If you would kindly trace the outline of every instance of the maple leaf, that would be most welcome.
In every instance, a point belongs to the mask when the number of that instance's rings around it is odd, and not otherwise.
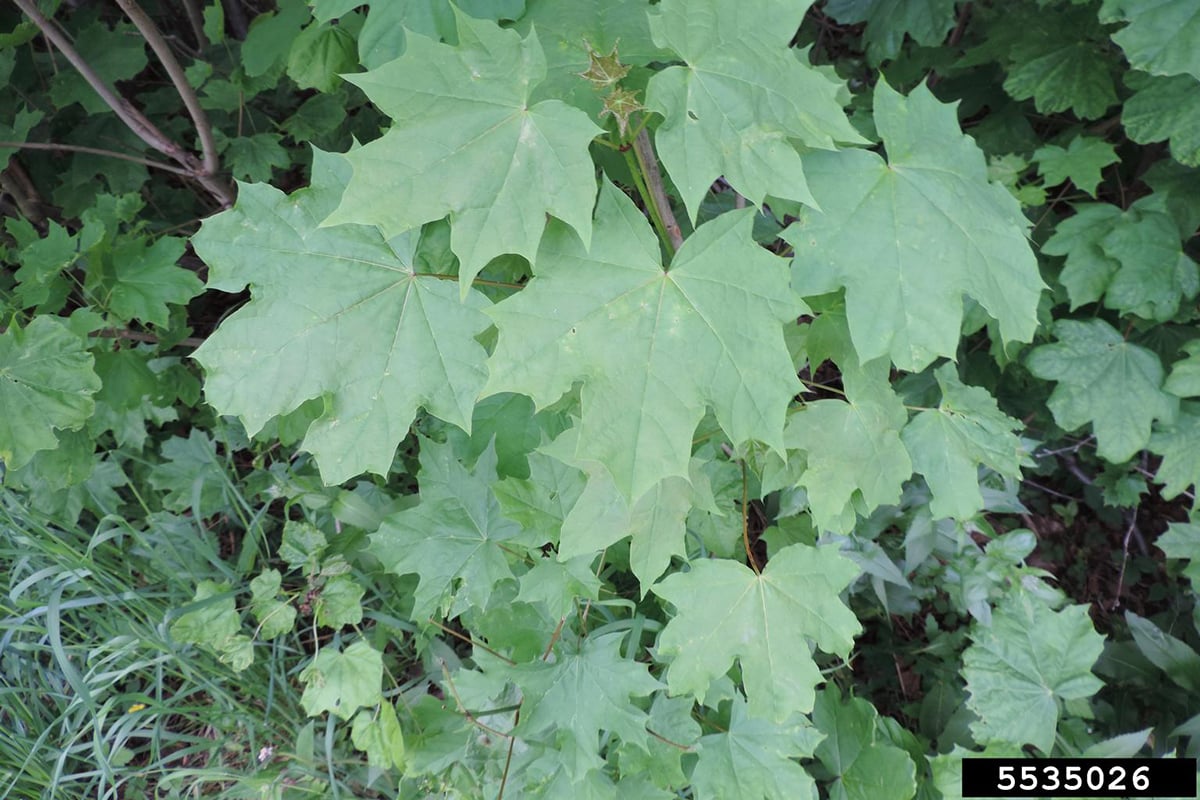
[[[152,242],[139,238],[127,237],[118,239],[111,252],[114,276],[108,298],[108,304],[111,311],[125,321],[136,319],[166,328],[169,323],[169,304],[185,304],[203,289],[203,284],[192,271],[177,267],[177,261],[185,253],[186,243],[182,238],[162,237]]]
[[[970,518],[984,506],[977,476],[978,466],[982,464],[1007,477],[1019,478],[1023,446],[1013,432],[1022,429],[1021,423],[1000,412],[994,398],[984,389],[963,384],[952,365],[944,364],[933,373],[943,394],[938,408],[919,412],[900,434],[912,458],[914,469],[924,475],[933,493],[930,509],[935,517]]]
[[[956,23],[955,0],[827,0],[823,11],[842,24],[866,23],[863,39],[867,46],[867,52],[873,64],[897,57],[907,37],[919,44],[929,46],[939,46]]]
[[[358,35],[359,56],[363,66],[372,69],[394,60],[405,52],[409,31],[453,45],[458,43],[456,10],[476,18],[495,21],[521,18],[527,4],[522,0],[401,0],[377,0],[371,4],[368,16]]]
[[[848,533],[855,521],[855,500],[867,514],[877,506],[898,502],[904,482],[912,475],[913,465],[899,434],[908,420],[907,411],[885,380],[879,377],[871,378],[850,369],[846,374],[847,400],[820,400],[809,403],[790,417],[785,435],[787,447],[806,451],[807,463],[798,484],[806,489],[814,521],[820,529]]]
[[[862,699],[851,697],[844,702],[835,684],[831,684],[818,695],[812,715],[814,726],[827,736],[816,748],[814,755],[836,778],[829,791],[830,800],[910,800],[916,792],[915,765],[907,753],[898,747],[878,740],[879,716],[874,706]]]
[[[704,736],[700,739],[699,757],[692,775],[695,797],[701,800],[737,797],[749,800],[794,800],[801,798],[817,799],[817,789],[812,776],[793,759],[812,757],[822,735],[798,714],[780,722],[757,718],[740,696],[735,695],[732,702],[729,725],[725,731]]]
[[[990,627],[976,622],[971,633],[972,643],[963,654],[963,672],[970,695],[967,704],[980,718],[971,725],[974,736],[981,743],[1002,742],[1017,745],[1032,744],[1048,755],[1053,749],[1060,701],[1088,698],[1104,685],[1090,670],[1104,648],[1104,638],[1094,631],[1086,605],[1070,606],[1057,612],[1023,591],[1008,596],[994,611]]]
[[[481,310],[489,302],[472,289],[462,304],[454,287],[437,275],[417,275],[412,265],[415,242],[411,236],[386,241],[373,226],[317,227],[336,197],[346,171],[339,158],[316,151],[314,158],[314,184],[288,197],[266,185],[241,185],[235,207],[207,220],[193,241],[198,253],[210,266],[209,287],[235,293],[250,284],[252,301],[228,318],[193,355],[206,369],[205,397],[222,413],[239,416],[252,436],[273,416],[289,413],[311,398],[326,397],[326,408],[308,430],[303,446],[314,454],[326,483],[339,483],[365,470],[387,474],[399,441],[407,434],[418,405],[463,429],[469,429],[474,403],[485,378],[483,349],[473,338],[489,326]]]
[[[46,315],[37,317],[23,329],[13,324],[0,336],[0,415],[0,460],[6,470],[16,470],[30,461],[36,452],[57,447],[59,439],[54,431],[79,429],[85,424],[95,409],[94,395],[101,389],[101,382],[93,370],[93,357],[87,352],[84,339],[55,317]]]
[[[697,229],[675,256],[668,271],[660,265],[660,247],[643,215],[616,186],[603,182],[596,212],[595,234],[589,251],[564,224],[551,223],[536,260],[536,274],[525,289],[488,309],[500,333],[484,394],[512,391],[529,395],[540,409],[557,400],[580,380],[582,413],[576,456],[607,467],[623,496],[633,502],[666,476],[687,477],[693,434],[708,404],[736,446],[755,438],[781,451],[785,410],[800,386],[783,338],[782,324],[797,317],[800,307],[788,286],[785,263],[756,244],[751,237],[754,210],[727,213]]]
[[[1063,430],[1072,431],[1090,422],[1096,436],[1098,455],[1112,463],[1122,463],[1144,448],[1149,441],[1151,424],[1154,419],[1168,420],[1174,417],[1177,401],[1162,391],[1163,369],[1157,355],[1146,349],[1129,343],[1104,320],[1095,319],[1086,321],[1062,320],[1054,325],[1056,343],[1039,346],[1032,351],[1025,362],[1036,377],[1059,382],[1046,404]]]
[[[875,121],[887,149],[888,161],[869,151],[814,152],[806,156],[806,174],[822,211],[804,210],[801,218],[781,234],[795,249],[793,283],[803,296],[817,296],[844,286],[851,336],[861,364],[887,354],[900,369],[919,371],[940,356],[955,357],[960,336],[964,293],[977,300],[998,322],[1004,341],[1029,341],[1037,327],[1036,309],[1043,284],[1025,234],[1028,225],[1016,200],[1001,186],[988,183],[986,162],[975,143],[960,132],[952,105],[941,104],[924,85],[903,98],[881,80],[875,89]]]
[[[347,154],[355,170],[340,204],[324,224],[348,222],[375,224],[389,237],[450,215],[452,248],[459,259],[463,295],[488,260],[506,253],[519,254],[532,261],[546,225],[546,212],[573,227],[586,245],[591,239],[591,211],[595,196],[594,168],[587,146],[602,131],[583,112],[552,99],[530,105],[530,94],[546,74],[546,61],[535,32],[522,39],[517,33],[457,12],[459,45],[451,46],[411,33],[403,56],[372,71],[345,77],[363,90],[379,108],[393,118],[394,126],[379,139]]]
[[[794,139],[811,148],[834,149],[834,142],[864,142],[847,120],[837,99],[841,84],[800,60],[788,45],[810,3],[775,0],[742,0],[736,4],[717,0],[663,0],[649,19],[655,43],[676,53],[686,64],[669,67],[652,77],[647,88],[646,105],[666,118],[654,134],[661,160],[682,197],[690,217],[695,220],[702,199],[716,179],[723,176],[733,188],[753,203],[761,203],[767,194],[812,204],[801,157],[791,143]]]
[[[1111,37],[1123,49],[1132,67],[1159,75],[1190,74],[1193,78],[1200,79],[1200,7],[1192,0],[1104,0],[1099,13],[1100,20],[1106,24],[1124,21],[1130,23]]]
[[[535,734],[548,728],[557,729],[556,741],[570,759],[566,762],[576,776],[604,764],[597,754],[600,732],[606,731],[619,736],[622,741],[645,749],[648,737],[645,727],[648,714],[632,703],[629,698],[648,696],[663,686],[649,674],[646,664],[623,658],[620,651],[626,632],[611,632],[585,638],[577,652],[559,653],[553,663],[542,661],[518,665],[504,672],[521,689],[524,700],[517,732]]]
[[[1047,186],[1056,186],[1069,180],[1080,190],[1094,197],[1096,188],[1101,180],[1101,170],[1107,166],[1120,161],[1113,145],[1099,138],[1080,135],[1075,137],[1066,148],[1055,145],[1046,145],[1037,149],[1033,155]],[[1121,119],[1128,128],[1128,105]]]
[[[419,483],[421,504],[385,518],[370,540],[370,550],[388,570],[398,575],[417,573],[420,578],[414,598],[413,619],[422,622],[435,615],[459,616],[466,608],[486,609],[496,583],[514,579],[501,543],[518,535],[521,528],[501,515],[500,507],[490,488],[496,481],[496,455],[493,447],[486,449],[471,471],[457,461],[450,446],[421,438]]]
[[[300,673],[299,677],[304,689],[300,702],[308,716],[316,716],[323,712],[329,712],[348,721],[359,707],[376,705],[382,698],[381,687],[383,668],[381,653],[363,640],[357,640],[342,651],[330,646],[324,647]]]
[[[859,573],[858,567],[838,553],[837,548],[792,544],[777,553],[759,575],[734,560],[694,560],[688,572],[671,574],[651,589],[655,594],[675,606],[676,612],[659,637],[658,653],[671,661],[666,674],[671,694],[690,693],[703,702],[711,684],[739,660],[751,715],[782,722],[796,712],[807,713],[813,708],[815,685],[823,680],[812,656],[811,642],[824,651],[845,657],[861,628],[854,614],[843,603],[838,595]]]
[[[1200,339],[1193,339],[1182,346],[1181,350],[1187,353],[1187,357],[1172,364],[1171,372],[1163,385],[1165,390],[1179,397],[1195,397],[1200,396]]]
[[[1126,132],[1133,141],[1146,144],[1169,140],[1171,155],[1183,165],[1200,166],[1200,80],[1187,75],[1179,75],[1168,77],[1152,77],[1133,73],[1125,77],[1125,83],[1136,92],[1125,102],[1120,119]]]
[[[1183,404],[1191,409],[1180,413],[1175,421],[1169,426],[1154,432],[1149,441],[1149,449],[1163,458],[1154,478],[1163,486],[1161,492],[1164,499],[1170,500],[1186,491],[1188,487],[1200,483],[1200,415],[1194,404]]]

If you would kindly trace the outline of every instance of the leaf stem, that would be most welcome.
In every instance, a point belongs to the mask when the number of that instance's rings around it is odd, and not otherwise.
[[[666,193],[656,154],[650,141],[649,135],[644,126],[633,140],[633,150],[655,207],[668,236],[671,254],[678,250],[683,242],[682,233],[671,209],[669,199]]]
[[[671,242],[662,219],[646,185],[636,154],[632,147],[627,147],[622,151],[636,188],[649,215],[651,221],[659,238],[668,249],[669,253],[673,255]]]
[[[748,480],[746,463],[744,458],[741,462],[742,482],[742,502],[741,506],[742,520],[742,535],[744,547],[749,563],[756,575],[761,574],[761,569],[752,551],[748,531]]]

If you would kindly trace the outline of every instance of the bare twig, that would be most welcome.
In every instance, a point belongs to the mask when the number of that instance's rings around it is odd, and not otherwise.
[[[223,0],[223,6],[225,14],[225,18],[235,38],[240,41],[245,39],[248,32],[248,22],[245,12],[240,3],[240,0]]]
[[[673,214],[664,186],[656,155],[647,132],[643,127],[632,144],[653,202],[666,229],[673,251],[677,251],[683,242],[681,229]]]
[[[98,148],[68,144],[7,141],[0,141],[0,148],[9,147],[32,150],[42,150],[86,153],[125,160],[186,177],[192,177],[192,171],[164,162],[124,153]]]
[[[182,68],[154,22],[134,0],[115,0],[138,29],[162,64],[188,112],[196,129],[202,152],[203,175],[214,176],[219,168],[215,142],[210,124]]]
[[[209,42],[204,30],[202,13],[196,3],[196,0],[182,0],[182,4],[187,18],[195,39],[198,51],[203,51],[209,46]]]

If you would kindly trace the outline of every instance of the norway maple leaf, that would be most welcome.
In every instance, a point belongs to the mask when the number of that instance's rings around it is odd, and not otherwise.
[[[663,0],[649,19],[655,44],[675,52],[685,65],[669,67],[653,77],[647,88],[646,105],[667,118],[654,134],[661,160],[680,192],[692,220],[712,183],[722,175],[740,193],[754,203],[761,203],[766,194],[811,203],[801,157],[789,140],[796,139],[807,147],[832,149],[835,142],[863,142],[861,135],[850,125],[837,99],[840,85],[799,59],[788,45],[810,3],[781,0]]]
[[[781,722],[796,712],[807,713],[813,708],[815,685],[824,680],[812,657],[812,644],[829,653],[846,657],[861,626],[838,595],[859,573],[858,567],[838,553],[837,548],[792,544],[777,553],[759,575],[734,560],[695,560],[689,572],[671,574],[651,590],[678,609],[659,637],[658,653],[671,661],[666,674],[671,694],[690,693],[703,702],[711,683],[724,675],[738,659],[751,714]]]
[[[666,476],[687,478],[694,431],[709,405],[736,446],[757,439],[781,452],[785,412],[800,386],[783,338],[783,322],[795,319],[801,308],[788,285],[786,263],[757,245],[751,237],[754,210],[727,213],[698,229],[676,254],[668,271],[660,265],[660,247],[643,215],[621,191],[607,182],[602,186],[590,252],[566,225],[551,222],[536,259],[536,275],[524,290],[488,310],[499,330],[499,341],[489,364],[490,377],[484,394],[509,391],[526,394],[541,408],[556,401],[577,382],[582,382],[582,415],[575,457],[604,464],[624,497],[634,502]]]
[[[1047,403],[1057,423],[1068,432],[1090,423],[1096,436],[1098,455],[1112,463],[1123,463],[1148,444],[1154,419],[1171,421],[1176,414],[1178,401],[1162,390],[1164,370],[1157,355],[1151,351],[1129,343],[1104,320],[1095,319],[1087,321],[1061,320],[1053,326],[1057,342],[1034,348],[1027,360],[1028,369],[1037,377],[1058,382]]]
[[[1124,51],[1131,65],[1135,68],[1159,75],[1189,74],[1200,80],[1200,6],[1192,0],[1104,0],[1099,15],[1103,23],[1128,22],[1127,26],[1116,32],[1112,38]]]
[[[594,167],[587,146],[601,131],[584,112],[552,99],[530,105],[530,94],[546,75],[546,59],[534,31],[523,39],[515,32],[458,12],[458,46],[450,46],[411,32],[403,56],[374,70],[346,77],[395,121],[392,129],[379,139],[347,154],[355,169],[341,204],[325,224],[351,222],[378,225],[388,237],[450,215],[452,248],[459,259],[463,292],[484,265],[495,256],[512,252],[532,260],[550,214],[572,226],[586,244],[591,238],[591,212],[595,194]]]
[[[518,525],[502,516],[500,506],[490,487],[496,482],[496,453],[490,445],[470,471],[456,460],[450,445],[421,439],[420,455],[421,469],[418,476],[421,504],[387,517],[371,537],[370,549],[388,570],[398,575],[417,574],[421,577],[414,598],[413,620],[423,621],[438,612],[456,616],[469,608],[485,610],[497,582],[514,578],[501,544],[521,533]]]
[[[375,227],[360,225],[317,227],[338,197],[346,169],[341,160],[318,151],[314,158],[314,186],[288,196],[267,185],[241,185],[235,207],[207,220],[193,240],[197,252],[210,266],[209,287],[234,292],[250,285],[252,300],[226,320],[193,355],[206,368],[206,397],[222,413],[239,416],[252,436],[273,416],[289,413],[311,398],[325,397],[326,409],[308,430],[303,446],[315,455],[324,481],[337,484],[366,470],[386,475],[400,440],[406,435],[419,404],[439,418],[468,429],[478,391],[483,386],[485,352],[473,337],[489,326],[480,309],[489,303],[473,289],[462,304],[454,287],[439,276],[418,276],[411,265],[415,241],[408,236],[386,241]]]
[[[1043,284],[1025,233],[1028,225],[1016,200],[1001,186],[989,183],[983,153],[959,128],[953,106],[940,103],[923,85],[904,98],[881,80],[875,90],[875,122],[887,148],[888,161],[870,151],[815,152],[806,156],[805,171],[822,212],[807,209],[782,235],[795,247],[794,282],[801,295],[816,296],[844,286],[851,336],[861,364],[886,354],[901,369],[919,371],[941,356],[954,358],[960,338],[964,294],[973,297],[997,320],[1004,341],[1029,341],[1037,327],[1036,309]]]

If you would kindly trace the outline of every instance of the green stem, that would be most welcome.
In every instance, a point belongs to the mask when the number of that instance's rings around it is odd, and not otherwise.
[[[645,183],[640,159],[636,156],[636,150],[632,147],[628,147],[622,151],[636,188],[650,217],[652,223],[660,240],[668,250],[669,255],[673,256],[674,250],[671,241],[657,207]]]

